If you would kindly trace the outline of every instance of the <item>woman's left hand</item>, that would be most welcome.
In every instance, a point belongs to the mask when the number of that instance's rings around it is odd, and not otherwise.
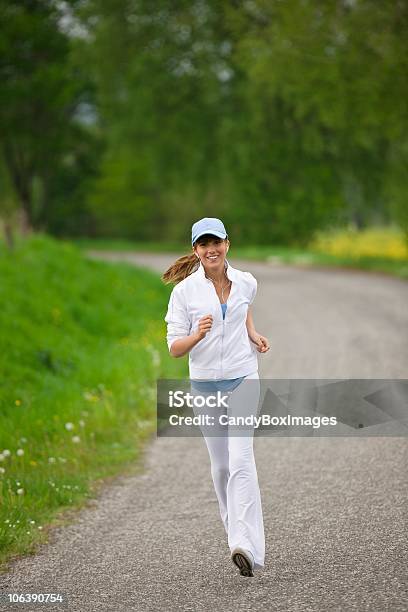
[[[257,351],[261,353],[265,353],[269,350],[270,346],[269,342],[267,338],[257,333],[255,333],[251,338],[251,339],[256,345]]]

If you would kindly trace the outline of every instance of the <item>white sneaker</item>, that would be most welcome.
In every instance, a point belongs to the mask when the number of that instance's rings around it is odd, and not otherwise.
[[[238,547],[233,550],[231,554],[231,558],[234,564],[238,567],[240,571],[240,575],[248,577],[254,577],[253,571],[254,567],[254,560],[253,556],[251,552],[242,548]]]

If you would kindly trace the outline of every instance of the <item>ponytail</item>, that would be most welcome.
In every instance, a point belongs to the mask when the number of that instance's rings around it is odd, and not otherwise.
[[[173,283],[177,283],[183,280],[192,273],[199,267],[199,260],[194,252],[187,255],[181,257],[176,260],[165,272],[160,279],[166,284]]]

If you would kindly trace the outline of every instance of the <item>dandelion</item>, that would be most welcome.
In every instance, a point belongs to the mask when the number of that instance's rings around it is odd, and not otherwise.
[[[21,484],[20,481],[16,481],[16,485],[19,486]]]
[[[17,493],[18,495],[22,495],[24,494],[24,490],[23,488],[19,488],[18,490],[17,488]],[[18,520],[17,522],[19,522]]]
[[[65,428],[68,430],[70,430],[74,429],[74,424],[70,422],[69,422],[65,424]]]
[[[77,443],[81,442],[80,441],[80,437],[78,436],[73,436],[72,438],[72,442]]]
[[[143,420],[139,421],[139,425],[138,423],[140,429],[148,428],[151,424],[151,422],[147,420]]]
[[[4,474],[6,470],[4,469],[6,468],[0,467],[0,474]]]
[[[150,353],[152,360],[153,365],[156,369],[160,366],[161,360],[159,352],[151,345],[149,343],[146,347],[146,350]]]
[[[21,437],[23,438],[19,438],[21,439],[19,440],[21,444],[23,444],[27,442],[27,439],[25,437]]]
[[[4,461],[6,457],[5,456],[3,453],[0,453],[0,461]]]
[[[27,531],[26,534],[29,535],[30,533],[30,531]]]
[[[16,399],[15,401],[15,405],[18,406],[20,406],[22,402],[20,401],[22,400]]]
[[[82,429],[85,425],[85,421],[81,419],[79,422],[80,427],[82,427]]]
[[[83,394],[84,399],[91,402],[95,402],[99,400],[98,396],[90,392],[86,391]]]
[[[35,466],[33,467],[37,466],[37,461],[33,460],[30,460],[30,465]]]
[[[10,450],[6,449],[2,451],[3,456],[6,457],[11,455],[11,454]]]
[[[24,454],[24,450],[20,448],[20,450],[19,448],[16,452],[16,454],[19,456],[23,456]]]
[[[38,529],[41,530],[44,528],[42,526],[38,526]]]
[[[49,457],[48,460],[49,463],[55,463],[56,461],[57,460],[53,457]]]
[[[58,457],[59,461],[62,463],[66,463],[67,461],[67,459],[62,457]]]
[[[35,520],[30,520],[30,524],[35,524]]]
[[[10,524],[10,520],[8,519],[7,518],[4,522],[8,524],[9,522]]]

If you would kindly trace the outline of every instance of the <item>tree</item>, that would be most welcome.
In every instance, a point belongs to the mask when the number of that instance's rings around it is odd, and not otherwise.
[[[0,40],[0,151],[23,213],[23,231],[39,224],[45,227],[52,202],[50,188],[53,179],[61,166],[61,161],[71,146],[73,134],[72,121],[80,101],[83,84],[76,69],[70,62],[70,42],[68,36],[59,27],[64,3],[57,3],[50,0],[26,0],[20,1],[0,0],[0,10],[4,21]]]

